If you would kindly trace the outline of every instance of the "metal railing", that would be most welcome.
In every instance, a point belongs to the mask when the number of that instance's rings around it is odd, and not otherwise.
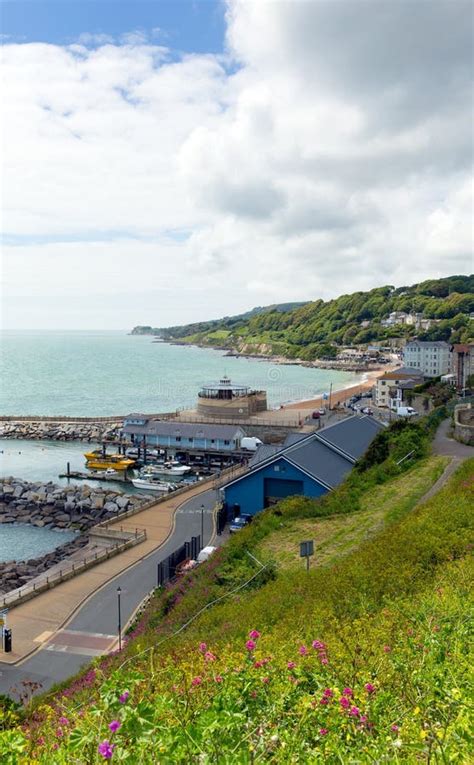
[[[33,581],[1,597],[2,607],[14,607],[76,576],[101,562],[113,557],[121,552],[146,540],[147,536],[146,531],[137,529],[133,532],[118,531],[119,536],[112,530],[100,529],[100,535],[113,539],[121,538],[123,542],[117,541],[102,551],[86,556],[81,561],[65,563],[58,571],[47,575],[39,581]]]

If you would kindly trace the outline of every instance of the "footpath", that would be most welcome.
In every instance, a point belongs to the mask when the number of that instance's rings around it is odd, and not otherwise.
[[[161,546],[173,533],[175,522],[175,514],[178,508],[189,500],[209,491],[210,487],[208,482],[191,487],[188,491],[152,506],[128,518],[107,525],[110,529],[119,528],[132,532],[136,529],[146,530],[147,538],[144,542],[105,561],[37,596],[30,600],[11,609],[8,614],[8,626],[12,628],[13,640],[13,652],[0,654],[2,663],[17,665],[45,644],[54,641],[54,635],[68,624],[72,618],[90,598],[109,582]]]

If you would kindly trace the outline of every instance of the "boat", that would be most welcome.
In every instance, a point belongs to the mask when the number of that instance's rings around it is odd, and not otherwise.
[[[116,471],[123,471],[129,469],[135,464],[135,460],[119,454],[104,454],[100,449],[92,452],[86,453],[84,455],[86,459],[86,468],[93,470],[101,470],[112,469]]]
[[[153,492],[166,493],[170,492],[174,487],[167,483],[161,481],[154,478],[150,475],[144,475],[135,479],[132,479],[132,483],[135,488]]]
[[[158,475],[179,476],[183,476],[188,473],[193,469],[190,466],[184,465],[177,461],[169,461],[164,463],[162,465],[148,466],[144,469],[149,473]]]
[[[120,472],[114,468],[108,468],[105,470],[92,471],[93,476],[97,478],[102,478],[108,480],[118,479],[122,480],[122,476],[120,476]]]

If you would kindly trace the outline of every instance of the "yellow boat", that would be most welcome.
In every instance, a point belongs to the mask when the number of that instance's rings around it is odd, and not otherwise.
[[[99,450],[83,454],[86,459],[86,468],[94,470],[99,470],[111,468],[117,471],[124,471],[131,467],[135,464],[135,460],[129,458],[119,454],[104,455],[100,450]]]

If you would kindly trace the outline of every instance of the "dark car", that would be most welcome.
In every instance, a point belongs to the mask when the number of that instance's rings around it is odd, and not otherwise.
[[[251,522],[251,516],[245,516],[240,516],[234,519],[230,524],[229,529],[230,533],[233,533],[239,531]]]

